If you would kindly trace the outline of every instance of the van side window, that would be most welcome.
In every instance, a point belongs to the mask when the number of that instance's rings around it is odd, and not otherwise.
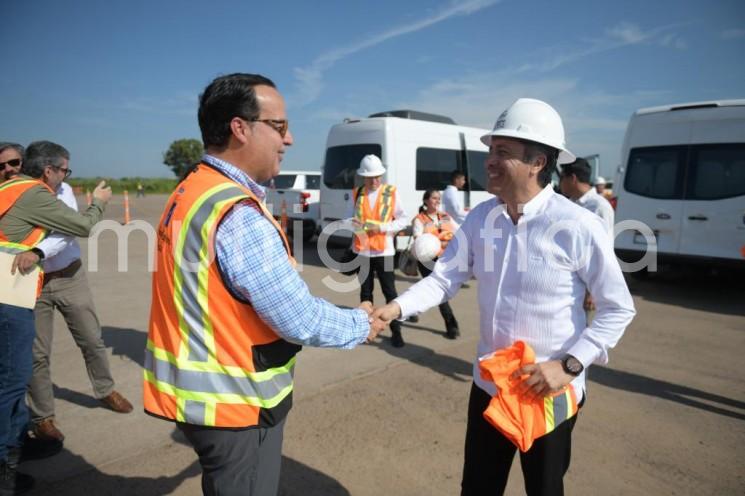
[[[686,198],[696,200],[712,200],[728,198],[745,195],[745,144],[716,144],[714,145],[698,145],[692,146],[691,160],[688,173],[689,178]]]
[[[421,147],[416,150],[416,190],[425,190],[429,189],[442,190],[450,183],[450,175],[452,171],[459,168],[460,150],[428,148]]]
[[[305,188],[308,189],[320,189],[320,175],[306,175],[306,183]]]
[[[378,144],[359,144],[355,145],[349,145],[330,147],[327,150],[324,164],[323,177],[324,184],[331,189],[351,190],[355,185],[355,180],[356,172],[362,159],[365,155],[372,154],[382,158],[382,147]]]
[[[470,185],[470,191],[486,191],[486,174],[485,163],[488,153],[479,151],[467,150],[468,160],[468,174]]]
[[[630,152],[624,186],[627,191],[642,196],[661,199],[680,199],[683,195],[683,175],[686,147],[682,146],[668,146],[662,147],[634,148]]]

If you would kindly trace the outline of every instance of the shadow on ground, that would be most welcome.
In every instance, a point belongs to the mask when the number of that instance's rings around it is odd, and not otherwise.
[[[615,389],[619,389],[663,399],[727,417],[745,421],[745,402],[692,388],[631,373],[594,365],[588,371],[589,380]]]

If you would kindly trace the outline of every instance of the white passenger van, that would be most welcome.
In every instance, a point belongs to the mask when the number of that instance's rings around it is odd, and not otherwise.
[[[656,236],[659,263],[678,262],[745,267],[745,100],[694,103],[642,109],[633,114],[627,129],[615,182],[617,198],[616,221],[635,220],[645,223]],[[616,253],[626,262],[637,261],[646,249],[645,237],[634,229],[628,229],[618,234],[615,241]]]
[[[459,126],[447,117],[408,110],[399,110],[373,114],[363,119],[348,119],[330,128],[322,173],[321,194],[321,218],[322,228],[335,221],[345,218],[353,189],[363,184],[355,174],[362,158],[369,153],[380,157],[387,170],[382,182],[396,185],[405,213],[412,219],[418,212],[424,191],[428,189],[443,190],[450,182],[451,171],[458,169],[465,173],[467,181],[463,193],[463,207],[470,208],[492,196],[485,191],[486,179],[484,163],[489,151],[479,138],[491,130]],[[338,231],[335,236],[351,237],[350,231]],[[408,239],[399,237],[397,244],[399,250]]]

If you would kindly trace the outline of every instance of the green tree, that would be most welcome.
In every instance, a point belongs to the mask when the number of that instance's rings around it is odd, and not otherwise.
[[[171,143],[169,149],[164,153],[163,160],[164,164],[170,167],[174,174],[178,177],[182,177],[191,167],[199,162],[203,153],[203,146],[200,140],[192,139],[180,139]]]

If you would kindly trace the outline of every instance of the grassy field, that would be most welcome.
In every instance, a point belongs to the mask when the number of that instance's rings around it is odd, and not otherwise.
[[[105,180],[115,194],[121,194],[126,190],[131,194],[135,194],[137,190],[137,184],[141,183],[146,194],[167,193],[171,193],[179,181],[175,178],[127,178],[113,179],[102,177],[97,178],[72,178],[67,182],[74,188],[76,192],[83,193],[87,190],[91,192],[101,180]]]

